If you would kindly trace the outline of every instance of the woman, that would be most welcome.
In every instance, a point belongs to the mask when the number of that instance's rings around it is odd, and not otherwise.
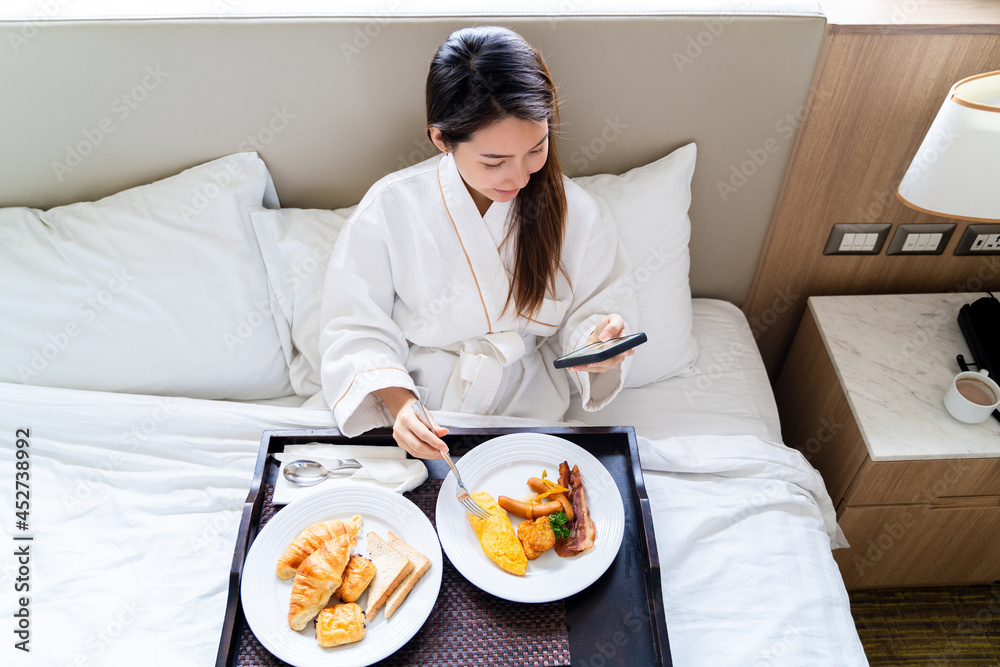
[[[426,86],[428,137],[443,154],[380,179],[368,192],[338,239],[325,284],[321,341],[323,390],[341,431],[351,437],[375,427],[392,425],[396,443],[418,458],[440,458],[445,429],[425,426],[412,407],[418,397],[430,409],[553,419],[560,419],[569,405],[571,380],[588,411],[600,408],[620,392],[632,351],[584,368],[554,369],[552,360],[587,344],[624,335],[637,319],[634,299],[615,294],[616,279],[630,270],[606,208],[564,177],[551,138],[558,125],[558,97],[541,56],[516,33],[495,26],[457,30],[439,49],[431,65]]]

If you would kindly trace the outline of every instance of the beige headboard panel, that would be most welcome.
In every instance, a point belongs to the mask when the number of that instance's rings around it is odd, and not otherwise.
[[[562,94],[564,129],[558,148],[570,176],[621,171],[652,161],[691,141],[698,143],[698,163],[693,186],[692,285],[694,295],[744,301],[773,210],[797,124],[803,111],[825,30],[825,18],[809,5],[760,9],[683,12],[673,3],[637,2],[600,11],[582,0],[480,3],[475,16],[453,8],[457,2],[421,3],[419,13],[400,0],[352,3],[354,16],[332,16],[315,2],[281,3],[279,12],[265,10],[276,3],[230,0],[172,3],[170,16],[136,16],[98,9],[99,3],[52,2],[5,3],[0,12],[0,206],[25,205],[42,208],[101,197],[237,150],[258,150],[270,169],[283,206],[333,208],[354,204],[378,177],[433,154],[424,132],[423,85],[431,54],[452,31],[466,25],[492,23],[510,27],[525,36],[545,57]]]

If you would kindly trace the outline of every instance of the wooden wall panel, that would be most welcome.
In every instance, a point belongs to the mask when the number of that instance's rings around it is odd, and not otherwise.
[[[1000,257],[956,257],[952,253],[968,223],[917,212],[896,201],[897,186],[952,84],[965,76],[1000,69],[1000,35],[979,25],[962,34],[960,26],[892,26],[891,31],[865,26],[830,26],[814,83],[808,112],[798,131],[785,179],[744,309],[773,382],[777,377],[806,306],[806,297],[814,295],[1000,290]],[[822,251],[834,223],[876,222],[897,224],[947,222],[958,224],[943,255],[922,256],[866,256],[823,256]]]

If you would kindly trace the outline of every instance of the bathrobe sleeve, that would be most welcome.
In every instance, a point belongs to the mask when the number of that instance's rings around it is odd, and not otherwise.
[[[409,345],[391,315],[395,299],[390,258],[391,250],[381,225],[377,222],[378,207],[370,204],[365,210],[360,209],[342,231],[332,254],[325,281],[321,319],[320,347],[322,389],[339,428],[348,438],[378,427],[393,426],[393,416],[374,391],[389,387],[404,387],[421,396],[405,367]]]
[[[573,300],[567,317],[559,333],[560,356],[585,346],[587,339],[606,314],[618,313],[625,322],[624,336],[634,333],[638,324],[638,308],[634,289],[630,286],[631,263],[623,243],[618,236],[613,217],[605,202],[598,197],[592,197],[570,181],[566,181],[570,215],[580,215],[580,220],[572,222],[567,237],[568,242],[582,245],[582,249],[572,253],[569,259],[573,266],[567,267],[572,278]],[[584,411],[595,411],[607,405],[621,390],[634,357],[629,356],[615,369],[603,373],[569,372],[573,383],[580,394]]]

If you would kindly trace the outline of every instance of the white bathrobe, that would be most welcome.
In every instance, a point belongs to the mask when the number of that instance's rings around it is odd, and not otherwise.
[[[631,268],[608,209],[566,178],[568,224],[561,257],[571,282],[559,275],[556,293],[531,320],[516,316],[512,304],[503,314],[513,263],[512,242],[505,242],[510,203],[495,203],[481,216],[450,155],[440,155],[382,178],[370,189],[339,236],[325,281],[320,344],[323,392],[341,431],[349,437],[393,423],[392,415],[374,392],[385,387],[406,387],[418,395],[428,409],[560,420],[568,408],[572,382],[587,410],[597,410],[619,393],[632,358],[628,357],[618,369],[601,374],[554,369],[552,360],[584,345],[597,323],[608,313],[619,313],[626,322],[626,335],[637,325],[637,309],[632,290],[617,289]]]

